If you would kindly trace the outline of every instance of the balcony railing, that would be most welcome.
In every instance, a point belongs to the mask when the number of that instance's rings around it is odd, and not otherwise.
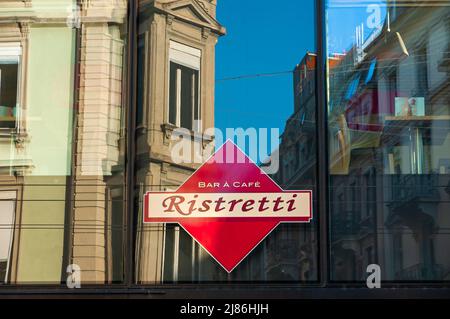
[[[432,174],[420,174],[418,175],[394,175],[390,177],[391,181],[387,183],[391,185],[390,200],[394,205],[398,205],[416,200],[439,200],[438,185],[438,175]]]
[[[443,279],[444,274],[444,270],[442,266],[435,264],[430,266],[426,266],[422,263],[420,263],[415,265],[405,268],[395,273],[395,279],[404,281],[427,280],[439,280]]]

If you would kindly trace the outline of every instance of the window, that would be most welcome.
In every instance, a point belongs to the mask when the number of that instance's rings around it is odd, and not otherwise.
[[[80,265],[83,284],[122,283],[125,276],[124,268],[125,230],[125,171],[128,129],[124,126],[129,118],[123,115],[130,110],[128,80],[131,76],[130,56],[127,26],[128,1],[114,1],[114,12],[106,16],[100,13],[92,15],[93,5],[73,7],[74,12],[66,13],[68,1],[53,2],[51,7],[39,5],[27,8],[26,14],[15,5],[1,2],[3,22],[0,26],[0,283],[17,284],[55,285],[65,282],[67,265]],[[73,21],[86,14],[92,18],[89,23]]]
[[[336,263],[331,265],[331,281],[357,281],[366,270],[366,263],[376,263],[381,267],[384,281],[450,281],[450,260],[448,256],[449,235],[448,204],[450,193],[442,190],[445,185],[450,185],[450,176],[443,163],[450,152],[450,124],[448,113],[448,92],[449,74],[438,67],[436,61],[447,52],[449,45],[448,27],[436,22],[447,20],[450,14],[447,2],[439,1],[430,6],[423,1],[417,6],[401,1],[392,2],[387,6],[379,5],[381,16],[378,27],[367,23],[369,16],[364,1],[352,1],[351,5],[338,0],[327,0],[327,44],[329,57],[339,57],[339,61],[333,66],[328,62],[329,79],[328,96],[329,105],[339,106],[328,112],[329,136],[331,146],[337,147],[336,125],[342,117],[353,118],[358,125],[349,127],[347,123],[342,123],[340,128],[346,133],[345,144],[341,149],[345,154],[345,170],[330,171],[329,182],[330,198],[338,198],[339,204],[330,205],[330,255],[335,257]],[[364,30],[365,54],[360,63],[353,63],[358,43],[352,35],[363,24]],[[344,221],[340,214],[343,208],[352,207],[351,212]],[[371,75],[356,85],[354,81],[367,71]],[[344,16],[349,26],[343,28],[339,27]],[[396,11],[389,28],[389,12]],[[348,89],[340,83],[351,83]],[[355,113],[350,117],[346,108]],[[431,27],[442,31],[430,32]],[[340,81],[330,81],[334,77]],[[359,218],[364,209],[366,213]]]
[[[255,41],[256,46],[250,45],[250,37],[235,47],[230,36],[231,43],[225,42],[213,28],[199,27],[198,21],[191,24],[184,11],[180,15],[169,16],[160,24],[147,13],[139,16],[139,35],[148,32],[148,47],[145,51],[151,56],[142,64],[147,65],[148,75],[138,80],[146,82],[162,76],[159,62],[164,62],[164,80],[151,83],[152,96],[164,91],[164,116],[160,116],[162,106],[155,97],[146,105],[153,113],[147,117],[153,130],[159,133],[159,126],[163,131],[163,147],[155,147],[157,142],[152,136],[137,143],[136,179],[139,195],[135,211],[142,215],[144,191],[160,192],[169,187],[176,188],[186,180],[201,163],[174,163],[170,157],[176,142],[171,132],[176,127],[193,130],[194,138],[184,139],[185,145],[194,150],[198,147],[205,149],[204,154],[210,151],[205,148],[208,136],[202,141],[197,133],[207,128],[215,128],[213,139],[216,147],[221,145],[218,132],[227,133],[227,128],[256,128],[258,142],[267,143],[266,154],[262,154],[265,146],[257,145],[259,158],[251,158],[261,166],[268,156],[281,169],[271,177],[284,189],[315,189],[316,182],[314,175],[316,170],[314,144],[311,151],[314,156],[303,161],[299,159],[302,145],[294,145],[297,140],[307,141],[309,145],[314,143],[314,115],[308,122],[308,127],[299,127],[299,115],[314,107],[314,99],[309,99],[310,92],[315,92],[315,68],[311,66],[310,53],[299,51],[295,53],[295,61],[302,61],[298,67],[286,59],[284,50],[266,51],[267,41]],[[136,248],[136,282],[145,285],[177,283],[219,283],[314,282],[318,280],[317,219],[306,225],[287,224],[280,225],[229,274],[178,224],[146,224],[138,217]],[[296,77],[292,86],[290,76],[278,77],[244,76],[253,73],[276,71],[278,67],[288,70],[296,69]],[[294,36],[304,22],[296,9],[291,11],[293,16],[292,20],[300,24],[295,28],[289,28]],[[248,21],[248,11],[233,11],[234,20]],[[314,20],[314,1],[308,1],[310,12],[307,16],[311,26]],[[217,1],[217,13],[232,7],[225,1]],[[280,141],[270,128],[275,128],[287,132]],[[289,2],[299,9],[306,10],[305,6],[293,1]],[[269,61],[283,61],[283,66],[270,65]],[[165,25],[167,29],[164,37],[158,36]],[[314,51],[314,40],[311,32],[310,48]],[[304,157],[308,157],[308,146],[303,150]],[[255,22],[265,17],[253,15]],[[232,33],[245,35],[244,29]],[[254,142],[245,137],[246,146]],[[216,10],[208,10],[207,15],[214,15]],[[306,98],[298,98],[300,90]],[[309,115],[304,115],[302,121],[306,121]],[[209,1],[202,1],[205,5],[210,6]],[[148,84],[144,83],[144,89],[148,89]],[[168,57],[163,56],[164,51],[168,53]],[[137,59],[144,59],[140,53]],[[287,99],[280,103],[280,97]],[[279,80],[286,81],[281,86]],[[289,128],[285,127],[288,118]],[[167,6],[176,6],[176,2]],[[294,102],[291,96],[297,96]],[[270,130],[270,134],[261,133]]]
[[[8,280],[8,274],[10,262],[12,242],[14,225],[15,209],[15,203],[16,193],[8,191],[9,192],[3,191],[0,194],[0,283],[6,283]]]
[[[169,110],[169,123],[177,126],[196,131],[200,131],[200,117],[199,86],[200,80],[199,78],[201,51],[172,41],[170,44],[170,57]]]
[[[427,50],[426,45],[423,45],[422,47],[417,50],[416,58],[417,70],[417,77],[418,95],[422,97],[425,97],[428,92],[428,65]]]
[[[17,123],[18,107],[17,109],[19,87],[18,83],[20,64],[21,48],[19,43],[4,43],[0,45],[0,129],[12,129],[16,128]]]
[[[367,265],[369,265],[373,263],[373,249],[370,245],[370,247],[367,247],[366,250]]]
[[[394,67],[394,68],[388,77],[389,89],[389,99],[391,107],[391,112],[394,112],[395,108],[395,99],[397,96],[397,71],[396,67]]]

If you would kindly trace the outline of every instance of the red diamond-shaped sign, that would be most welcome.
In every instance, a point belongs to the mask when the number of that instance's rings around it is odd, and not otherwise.
[[[312,191],[307,190],[299,191],[284,191],[231,141],[227,142],[206,162],[175,192],[148,192],[145,196],[144,223],[177,223],[182,227],[227,271],[231,272],[280,222],[309,222],[312,217]]]

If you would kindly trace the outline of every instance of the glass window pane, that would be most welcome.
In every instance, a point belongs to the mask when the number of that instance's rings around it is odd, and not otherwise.
[[[368,264],[378,264],[381,268],[382,280],[395,282],[428,281],[446,281],[450,279],[450,260],[447,251],[450,243],[448,209],[450,178],[450,126],[448,54],[450,45],[450,7],[447,1],[352,1],[328,0],[327,4],[328,108],[330,190],[331,280],[336,281],[366,281]]]
[[[17,194],[15,192],[5,191],[0,191],[0,283],[7,282],[8,275],[11,265],[11,251],[13,239],[13,227],[15,220],[15,202]]]
[[[203,6],[186,6],[181,3],[167,1],[164,12],[156,11],[151,2],[139,2],[138,37],[146,36],[151,46],[137,63],[148,73],[141,77],[139,87],[147,87],[153,78],[151,100],[146,106],[149,116],[145,125],[154,129],[147,132],[137,131],[136,193],[135,212],[137,221],[136,248],[136,283],[143,284],[265,282],[304,283],[318,281],[318,268],[317,219],[305,224],[281,224],[272,231],[229,273],[191,232],[199,224],[183,227],[176,223],[144,223],[145,193],[150,192],[174,192],[227,140],[227,128],[237,133],[230,137],[257,165],[267,171],[272,179],[286,190],[309,190],[316,191],[316,170],[315,119],[316,113],[315,84],[316,62],[314,30],[314,1],[283,0],[284,12],[274,13],[270,1],[253,0],[249,1],[225,0],[214,1],[198,0]],[[205,237],[205,242],[220,239],[220,230]],[[177,153],[181,144],[185,147],[182,154]],[[257,33],[252,25],[257,25],[261,28]],[[260,24],[270,18],[271,24]],[[189,159],[180,162],[178,156]],[[245,231],[234,236],[245,236]],[[297,31],[305,29],[304,36]],[[246,174],[244,169],[235,173]]]
[[[177,113],[178,93],[177,95],[178,90],[177,83],[178,85],[177,74],[179,68],[177,64],[171,61],[170,66],[170,79],[169,88],[170,92],[169,99],[170,106],[169,107],[169,123],[174,124],[172,125],[177,125]]]
[[[18,74],[19,66],[17,61],[3,61],[0,57],[0,129],[11,128],[16,128],[17,99],[18,79]]]
[[[68,267],[79,272],[83,285],[93,284],[122,283],[124,278],[125,208],[126,111],[127,61],[127,16],[128,4],[126,0],[88,1],[62,0],[54,2],[34,1],[7,1],[3,3],[0,27],[0,278],[1,284],[64,285],[69,277]],[[90,21],[81,21],[82,16]]]
[[[198,71],[185,67],[181,67],[181,127],[192,130],[193,126],[193,117],[195,93],[195,83],[198,75]]]

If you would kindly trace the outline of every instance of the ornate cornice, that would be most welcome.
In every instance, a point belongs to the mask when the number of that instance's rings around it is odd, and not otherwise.
[[[0,25],[9,23],[26,22],[34,23],[65,24],[71,15],[75,14],[81,23],[99,22],[124,23],[127,13],[127,0],[111,0],[97,1],[83,0],[80,5],[70,5],[54,0],[55,2],[49,11],[46,6],[40,6],[39,3],[35,3],[31,0],[0,0]]]
[[[157,13],[167,16],[169,26],[175,20],[181,21],[198,27],[203,30],[209,30],[209,32],[220,36],[226,34],[226,29],[213,17],[209,13],[204,3],[196,0],[179,0],[166,3],[155,0],[155,1],[142,3],[140,7],[140,13],[141,19],[147,18],[152,14]],[[206,33],[204,36],[210,35]]]
[[[30,31],[30,27],[28,22],[20,22],[19,25],[21,33],[22,39],[23,40],[24,40],[28,39]]]

